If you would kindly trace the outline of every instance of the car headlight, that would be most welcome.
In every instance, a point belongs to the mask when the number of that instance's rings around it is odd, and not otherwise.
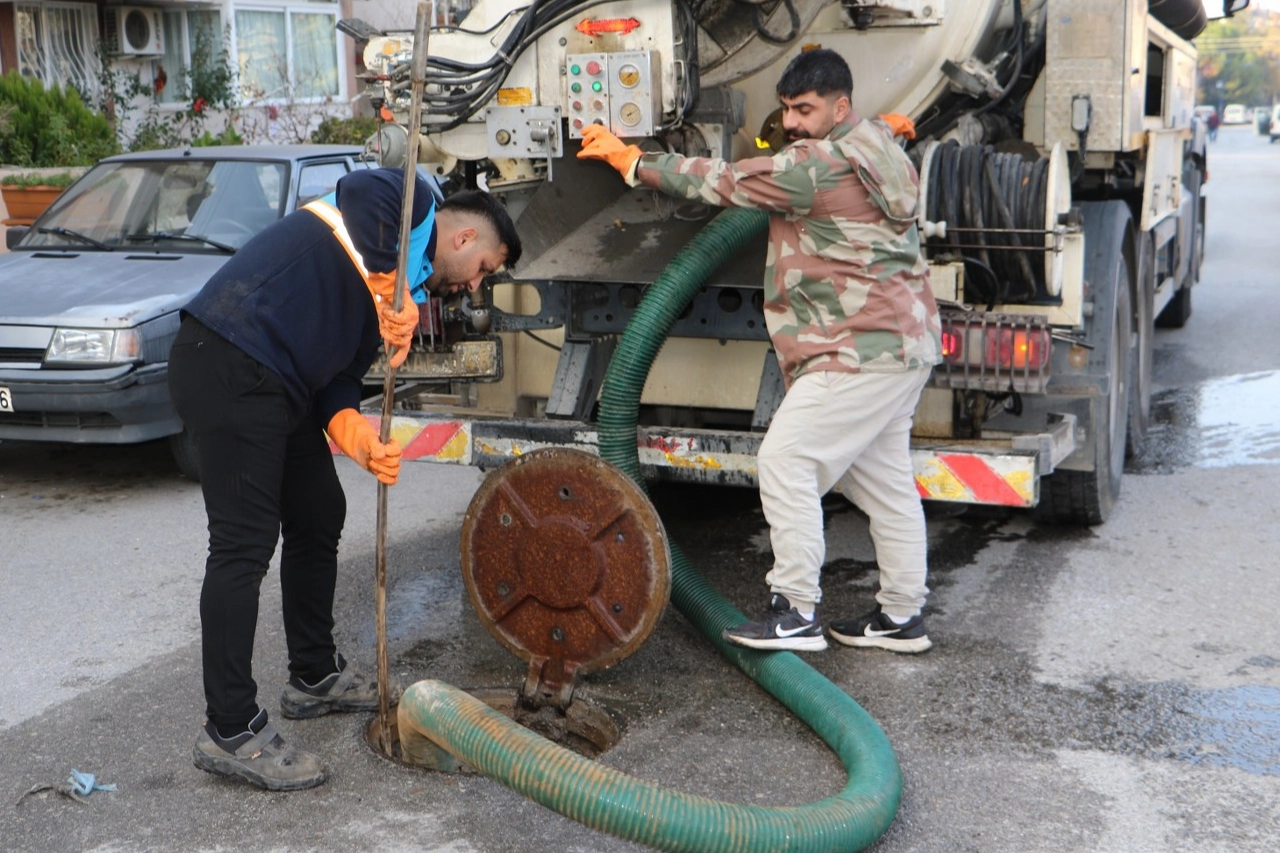
[[[46,364],[75,364],[79,363],[98,365],[122,364],[142,361],[142,341],[137,329],[80,329],[58,328],[54,333],[45,356]]]

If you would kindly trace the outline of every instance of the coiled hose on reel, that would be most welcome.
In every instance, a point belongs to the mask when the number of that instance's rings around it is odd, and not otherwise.
[[[745,618],[710,586],[672,542],[673,604],[718,650],[813,729],[839,757],[849,774],[845,787],[835,795],[810,804],[773,808],[727,803],[669,790],[631,777],[548,742],[460,690],[437,681],[418,681],[400,700],[400,738],[425,737],[474,768],[526,796],[588,826],[656,849],[689,853],[830,853],[863,850],[888,830],[901,800],[902,776],[891,746],[877,723],[843,691],[790,652],[756,652],[726,643],[720,633]],[[720,214],[685,246],[648,290],[615,351],[602,387],[598,424],[600,454],[644,487],[636,441],[639,400],[648,372],[672,325],[709,275],[765,229],[766,213],[732,208]]]
[[[1028,160],[1019,153],[1002,153],[987,145],[962,146],[951,140],[934,149],[930,166],[926,202],[926,218],[948,223],[948,237],[930,237],[927,243],[931,256],[958,250],[968,268],[980,271],[966,280],[967,299],[987,303],[1056,301],[1049,298],[1044,267],[1043,238],[1028,232],[1043,232],[1046,227],[1046,200],[1048,191],[1049,159],[1042,157]]]

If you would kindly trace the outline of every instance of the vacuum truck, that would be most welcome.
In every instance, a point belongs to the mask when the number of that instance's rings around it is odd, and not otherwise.
[[[525,248],[520,266],[488,280],[472,300],[432,301],[410,358],[397,373],[395,434],[409,458],[493,468],[541,446],[595,447],[597,399],[610,357],[651,283],[718,210],[623,184],[613,170],[576,158],[583,127],[596,121],[645,149],[735,159],[784,147],[775,85],[785,65],[802,50],[831,47],[849,61],[858,115],[904,114],[916,125],[907,149],[921,177],[918,227],[942,315],[943,353],[915,413],[912,446],[917,488],[925,500],[1023,507],[1051,521],[1085,524],[1104,522],[1118,499],[1125,460],[1145,442],[1151,403],[1154,327],[1185,324],[1203,257],[1207,168],[1204,130],[1194,116],[1197,54],[1191,41],[1207,23],[1201,0],[535,0],[478,0],[461,21],[430,31],[422,126],[407,128],[412,35],[367,31],[363,58],[369,97],[385,122],[370,143],[384,166],[404,165],[409,133],[418,133],[418,169],[435,177],[442,193],[479,185],[500,196],[515,220]],[[734,485],[755,484],[755,451],[785,390],[762,315],[766,239],[761,238],[711,274],[675,322],[643,386],[637,442],[646,477]],[[1241,10],[1248,0],[1225,0],[1224,15]]]

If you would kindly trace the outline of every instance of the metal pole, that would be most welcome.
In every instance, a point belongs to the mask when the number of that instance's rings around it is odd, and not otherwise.
[[[411,74],[411,101],[408,125],[408,149],[405,163],[395,289],[392,306],[395,312],[401,311],[408,288],[409,236],[411,232],[419,137],[421,126],[431,8],[429,2],[420,2],[417,7]],[[392,755],[386,613],[386,575],[387,507],[388,485],[378,482],[375,566],[375,608],[379,741],[383,754]],[[394,401],[395,368],[389,363],[394,350],[389,348],[384,384],[380,430],[380,442],[389,442]]]

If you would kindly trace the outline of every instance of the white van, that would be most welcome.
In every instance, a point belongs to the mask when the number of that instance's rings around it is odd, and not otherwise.
[[[1271,110],[1269,128],[1269,139],[1273,144],[1280,136],[1280,105],[1276,105]]]
[[[1247,119],[1246,114],[1246,107],[1242,104],[1227,104],[1223,110],[1222,121],[1223,124],[1241,124],[1246,123]]]

